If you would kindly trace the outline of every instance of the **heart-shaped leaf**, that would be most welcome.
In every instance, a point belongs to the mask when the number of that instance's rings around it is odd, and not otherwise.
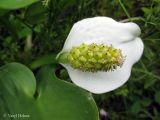
[[[24,7],[33,3],[39,0],[0,0],[0,8],[7,9],[16,9]]]
[[[99,119],[96,105],[92,97],[89,93],[78,87],[70,83],[58,79],[54,73],[55,70],[54,67],[45,67],[41,69],[38,73],[37,78],[37,87],[36,84],[36,80],[32,72],[28,68],[21,64],[15,63],[11,63],[0,68],[0,118],[3,118],[3,120],[11,120],[9,119],[18,120],[97,120]]]

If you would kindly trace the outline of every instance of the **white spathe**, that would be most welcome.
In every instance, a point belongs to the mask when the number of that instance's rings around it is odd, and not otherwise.
[[[83,43],[88,44],[94,43],[99,44],[109,45],[113,45],[114,48],[118,48],[122,50],[122,54],[127,57],[126,58],[124,62],[123,66],[113,71],[105,72],[101,72],[101,71],[93,73],[91,72],[83,72],[79,70],[75,69],[74,70],[71,66],[64,64],[62,64],[67,70],[71,79],[76,85],[81,87],[93,93],[97,93],[98,94],[108,92],[117,88],[123,85],[129,78],[131,73],[131,69],[134,63],[136,63],[140,58],[143,52],[144,46],[142,41],[139,36],[141,32],[141,31],[137,24],[131,22],[129,23],[121,23],[116,21],[111,18],[105,17],[95,17],[93,18],[88,18],[75,23],[71,30],[69,34],[62,50],[60,53],[65,52],[69,52],[74,46],[78,46]]]

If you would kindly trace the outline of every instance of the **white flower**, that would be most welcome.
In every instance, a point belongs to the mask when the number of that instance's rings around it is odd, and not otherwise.
[[[88,72],[84,72],[80,70],[72,68],[69,64],[65,64],[61,63],[67,70],[71,79],[76,85],[81,87],[93,93],[97,93],[98,94],[108,92],[117,88],[123,85],[129,78],[131,73],[131,69],[134,63],[136,63],[140,58],[143,52],[144,47],[141,39],[139,36],[141,32],[141,31],[137,24],[131,22],[129,23],[121,23],[116,21],[111,18],[105,17],[95,17],[93,18],[88,18],[75,23],[71,30],[69,34],[62,50],[60,53],[70,52],[73,47],[78,46],[79,46],[84,43],[85,44],[103,44],[107,46],[112,45],[116,48],[121,50],[124,56],[125,56],[125,60],[122,66],[117,68],[113,71],[108,71]]]

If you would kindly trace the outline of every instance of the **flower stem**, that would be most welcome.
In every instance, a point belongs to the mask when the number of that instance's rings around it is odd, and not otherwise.
[[[121,0],[119,0],[120,5],[127,16],[130,22],[132,21],[131,17],[127,11],[124,5]]]
[[[130,21],[137,21],[142,20],[143,22],[143,18],[141,17],[134,17],[130,18],[132,20]],[[130,20],[129,19],[125,19],[118,22],[126,23],[124,22],[129,22]]]
[[[68,59],[67,56],[68,58],[68,53],[66,52],[61,54],[55,59],[60,63],[68,63]]]

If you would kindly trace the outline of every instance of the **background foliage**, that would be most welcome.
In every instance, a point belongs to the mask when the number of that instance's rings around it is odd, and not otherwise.
[[[145,45],[145,48],[143,56],[140,62],[135,65],[132,71],[132,75],[129,81],[122,87],[112,92],[100,95],[94,95],[97,104],[99,108],[99,110],[103,109],[107,112],[107,116],[101,116],[102,120],[133,120],[145,119],[158,120],[160,117],[160,87],[160,46],[160,0],[137,0],[131,1],[125,0],[121,1],[122,4],[117,0],[51,0],[48,5],[43,5],[41,1],[33,3],[29,3],[27,7],[19,6],[13,7],[8,9],[0,5],[0,65],[15,61],[20,62],[26,65],[31,68],[36,72],[36,68],[41,65],[52,62],[52,56],[47,56],[49,55],[58,53],[62,48],[65,40],[73,24],[78,21],[84,18],[92,17],[97,16],[108,16],[113,18],[119,21],[122,20],[128,21],[128,17],[122,6],[124,6],[134,22],[136,22],[141,27],[142,33],[141,37]],[[68,76],[65,70],[59,65],[59,70],[58,74],[60,78],[66,79],[70,81]],[[42,58],[40,57],[46,55]]]

